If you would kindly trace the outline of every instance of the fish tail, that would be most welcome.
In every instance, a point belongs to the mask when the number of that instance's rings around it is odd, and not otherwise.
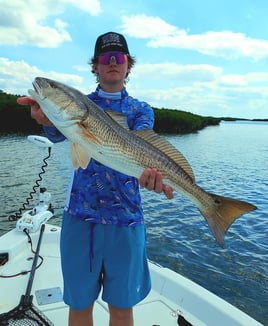
[[[249,203],[217,195],[213,194],[209,194],[212,196],[214,203],[208,208],[200,209],[200,211],[205,218],[211,229],[218,243],[223,247],[224,241],[224,236],[226,232],[232,223],[238,218],[242,215],[251,211],[257,209],[257,207]]]

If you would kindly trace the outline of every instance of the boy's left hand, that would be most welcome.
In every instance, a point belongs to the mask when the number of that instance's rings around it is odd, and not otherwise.
[[[146,168],[140,177],[139,180],[140,185],[150,191],[156,191],[154,192],[159,193],[163,192],[166,196],[168,199],[172,199],[174,197],[173,193],[173,189],[169,186],[162,183],[162,173],[156,169],[152,168]]]

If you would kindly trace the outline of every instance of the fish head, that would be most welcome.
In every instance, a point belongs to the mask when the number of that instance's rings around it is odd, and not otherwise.
[[[36,77],[33,83],[33,89],[28,90],[29,95],[30,95],[37,101],[40,106],[42,110],[52,123],[57,127],[66,127],[75,123],[79,122],[84,119],[87,115],[87,106],[85,102],[85,95],[76,89],[54,80],[42,77]]]

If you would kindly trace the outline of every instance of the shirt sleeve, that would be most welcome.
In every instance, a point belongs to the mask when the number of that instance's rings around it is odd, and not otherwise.
[[[153,129],[154,123],[154,112],[151,106],[145,102],[140,102],[137,100],[133,100],[131,105],[132,109],[130,113],[126,116],[128,116],[128,124],[131,130],[136,130],[149,129]]]
[[[65,140],[67,138],[54,126],[43,126],[43,129],[45,133],[46,137],[54,143],[60,142]]]

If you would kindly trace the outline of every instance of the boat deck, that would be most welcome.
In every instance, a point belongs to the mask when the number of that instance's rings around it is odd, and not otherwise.
[[[194,326],[216,325],[233,326],[239,325],[252,326],[261,324],[220,298],[177,273],[150,262],[150,266],[153,288],[147,298],[134,307],[134,313],[135,325],[144,326],[171,326],[178,325],[178,312]],[[60,231],[59,227],[47,224],[41,245],[40,254],[44,259],[42,265],[37,269],[34,277],[32,291],[34,306],[40,310],[57,326],[68,325],[68,308],[62,300],[62,291],[63,287],[61,274],[59,245]],[[8,262],[0,267],[0,276],[6,276],[16,274],[31,269],[34,255],[31,251],[27,236],[22,232],[13,230],[0,237],[0,255],[8,253]],[[21,295],[25,294],[30,273],[10,278],[0,277],[0,314],[10,310],[19,304]],[[107,304],[100,299],[96,303],[94,309],[94,319],[95,325],[108,325],[108,313]],[[38,240],[39,232],[30,234],[35,248]]]

